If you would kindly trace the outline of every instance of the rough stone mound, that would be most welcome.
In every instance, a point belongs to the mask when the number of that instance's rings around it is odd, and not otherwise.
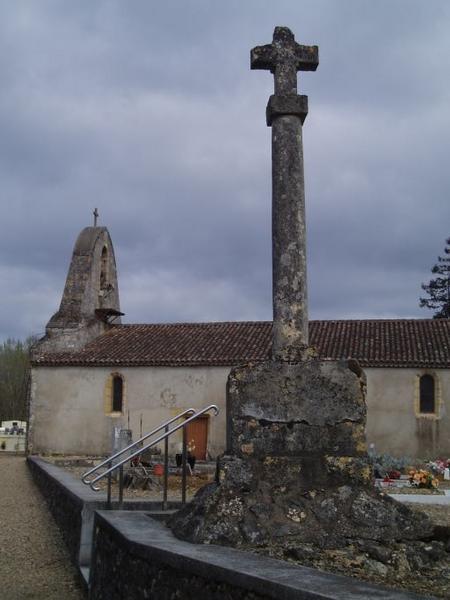
[[[321,548],[339,548],[357,541],[389,542],[428,539],[434,531],[429,520],[373,489],[371,469],[368,464],[364,431],[366,412],[364,395],[365,385],[364,374],[355,361],[325,362],[312,358],[301,363],[293,364],[271,361],[258,365],[235,368],[230,374],[227,393],[228,427],[228,453],[219,459],[217,481],[201,490],[193,501],[172,518],[171,525],[177,536],[195,543],[214,543],[234,546],[284,548],[308,544]]]
[[[173,519],[174,531],[179,537],[195,543],[212,543],[242,547],[294,547],[305,544],[312,544],[321,548],[339,548],[358,540],[386,542],[430,538],[433,529],[430,522],[405,506],[381,494],[353,477],[354,470],[360,471],[360,464],[347,460],[323,462],[322,468],[336,484],[327,488],[322,487],[320,482],[306,490],[302,483],[302,471],[307,471],[310,465],[308,461],[279,457],[268,457],[263,461],[224,456],[220,462],[220,481],[209,485],[199,491],[192,503],[177,513]]]

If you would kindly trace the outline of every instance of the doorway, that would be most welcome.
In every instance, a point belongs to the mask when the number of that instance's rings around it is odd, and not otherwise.
[[[207,415],[201,415],[196,419],[189,423],[186,427],[187,444],[189,445],[192,441],[195,448],[190,453],[198,460],[206,460],[207,450],[207,440],[209,416]]]

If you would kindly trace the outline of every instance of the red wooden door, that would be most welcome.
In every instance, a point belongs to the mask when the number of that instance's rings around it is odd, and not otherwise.
[[[191,422],[186,426],[187,440],[187,445],[194,445],[195,449],[191,453],[198,460],[206,460],[208,424],[209,419],[207,415],[202,415]]]

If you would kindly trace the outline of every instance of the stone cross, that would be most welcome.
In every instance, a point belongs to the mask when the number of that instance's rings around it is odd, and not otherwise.
[[[308,111],[307,96],[297,95],[297,71],[314,71],[318,65],[318,46],[303,46],[297,43],[292,32],[287,27],[275,27],[272,44],[253,48],[251,52],[251,69],[268,69],[274,74],[275,94],[270,97],[266,110],[267,124],[272,127],[272,233],[273,261],[273,326],[272,359],[296,363],[304,358],[308,342],[305,205],[302,138],[302,125]]]
[[[275,86],[274,90],[276,95],[297,95],[297,71],[313,71],[317,69],[318,63],[318,46],[303,46],[296,42],[293,34],[287,27],[276,27],[273,36],[273,43],[269,45],[255,47],[251,52],[251,68],[269,70],[274,74]]]
[[[98,226],[97,225],[97,220],[99,215],[98,210],[96,207],[93,212],[94,218],[94,227]]]

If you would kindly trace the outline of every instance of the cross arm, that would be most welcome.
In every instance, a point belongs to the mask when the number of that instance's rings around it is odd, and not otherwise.
[[[296,64],[297,70],[306,71],[315,71],[317,68],[319,63],[318,52],[318,46],[309,46],[301,45],[297,44],[296,53]]]
[[[258,46],[251,50],[251,69],[257,69],[268,70],[273,71],[276,65],[276,54],[274,51],[273,44]]]
[[[318,52],[318,46],[306,46],[295,43],[295,48],[292,57],[287,58],[294,64],[296,71],[315,71],[319,65]],[[251,50],[251,69],[269,70],[274,73],[277,64],[283,62],[278,55],[272,44],[267,45],[257,46]]]

